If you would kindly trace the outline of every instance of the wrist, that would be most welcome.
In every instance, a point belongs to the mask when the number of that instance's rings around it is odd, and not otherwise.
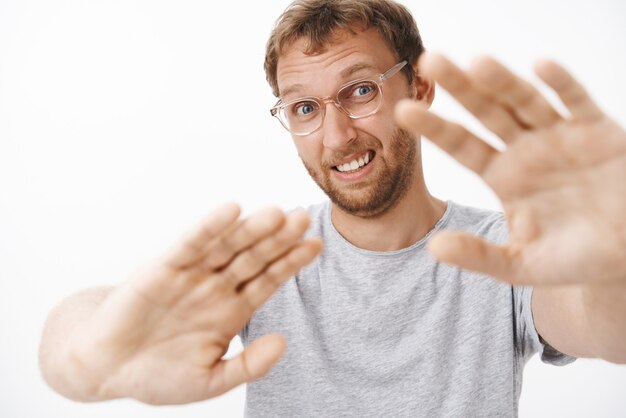
[[[105,374],[100,371],[104,368],[98,366],[97,361],[84,354],[89,348],[77,343],[77,338],[71,335],[56,351],[56,353],[47,360],[44,374],[47,382],[57,392],[70,399],[81,402],[95,402],[114,399],[122,396],[115,396],[109,384],[105,384]]]

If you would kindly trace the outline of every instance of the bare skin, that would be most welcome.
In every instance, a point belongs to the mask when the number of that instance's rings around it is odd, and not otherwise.
[[[364,200],[384,171],[377,167],[356,187],[341,180],[331,167],[374,145],[379,163],[395,161],[390,142],[396,127],[393,110],[400,99],[414,99],[396,109],[399,123],[418,138],[425,135],[464,165],[480,174],[502,200],[510,230],[510,242],[501,248],[457,232],[440,233],[430,240],[430,249],[440,260],[491,275],[512,284],[534,284],[533,315],[540,334],[557,349],[570,354],[626,363],[626,230],[624,214],[626,210],[626,133],[591,101],[580,85],[555,63],[540,63],[537,74],[556,91],[571,112],[571,117],[560,116],[534,88],[491,59],[480,60],[468,71],[463,71],[443,57],[427,54],[420,63],[420,74],[438,82],[506,142],[507,150],[500,153],[463,128],[428,111],[433,87],[424,78],[411,89],[401,76],[385,81],[385,103],[379,112],[368,118],[352,120],[329,104],[323,129],[305,141],[295,140],[299,155],[306,164],[334,183],[336,190]],[[321,242],[317,239],[301,240],[310,220],[303,212],[284,213],[273,208],[239,221],[239,208],[230,204],[212,214],[203,224],[169,254],[115,289],[81,293],[67,301],[51,314],[42,342],[41,359],[43,375],[56,391],[75,400],[92,401],[128,397],[152,404],[181,404],[208,399],[264,375],[283,354],[286,342],[278,335],[268,335],[252,343],[242,354],[230,360],[221,359],[233,337],[281,284],[321,253]],[[431,196],[425,187],[418,158],[415,174],[405,195],[393,208],[375,219],[333,210],[333,221],[340,233],[359,247],[382,251],[406,247],[421,238],[441,216],[445,205]],[[280,60],[278,85],[301,84],[300,94],[331,96],[345,80],[338,75],[351,65],[365,62],[377,71],[350,76],[370,76],[388,69],[397,61],[387,46],[369,32],[334,44],[321,56],[299,55],[297,45]]]
[[[253,312],[286,280],[311,261],[321,250],[320,240],[299,241],[308,225],[308,216],[297,211],[287,216],[274,209],[238,222],[239,208],[229,206],[217,212],[169,255],[154,262],[152,266],[115,289],[84,292],[63,303],[50,316],[41,345],[41,368],[49,384],[61,394],[76,400],[91,401],[128,397],[152,404],[177,404],[198,401],[219,395],[240,384],[263,376],[282,355],[286,342],[278,335],[270,335],[255,341],[239,356],[231,360],[221,360],[231,340],[250,318]],[[297,143],[301,158],[317,170],[323,170],[320,158],[345,158],[349,153],[348,147],[363,146],[350,141],[352,131],[378,142],[378,158],[401,167],[403,155],[393,155],[389,142],[396,127],[393,110],[398,99],[420,95],[427,102],[433,99],[429,83],[421,83],[412,91],[403,75],[385,82],[385,106],[373,117],[351,122],[330,107],[321,136]],[[387,250],[411,245],[429,231],[445,209],[445,204],[431,197],[426,190],[421,171],[421,160],[417,157],[414,176],[403,199],[390,211],[374,220],[334,211],[333,220],[341,232],[358,245]],[[334,46],[325,54],[315,57],[298,55],[281,57],[280,82],[286,81],[286,70],[296,82],[306,83],[308,92],[323,96],[334,92],[318,91],[326,83],[333,88],[345,81],[336,75],[348,66],[367,61],[376,69],[345,77],[369,76],[395,65],[395,58],[375,31],[369,31],[361,36],[353,36]],[[378,169],[358,191],[337,183],[340,191],[358,199],[368,194],[370,184],[384,180],[384,173]],[[379,233],[393,227],[397,234]],[[381,52],[372,55],[373,48]]]
[[[168,254],[117,288],[95,294],[79,296],[82,312],[71,311],[66,301],[64,310],[51,314],[42,342],[41,362],[44,375],[51,386],[67,397],[82,401],[94,401],[125,397],[133,398],[149,404],[180,404],[203,400],[220,395],[240,384],[263,376],[284,352],[286,343],[280,335],[269,335],[255,341],[242,353],[230,360],[222,360],[231,340],[250,318],[253,312],[271,296],[279,285],[316,257],[322,249],[320,239],[300,240],[309,223],[308,215],[298,210],[287,215],[277,209],[269,209],[239,221],[239,208],[232,204],[219,209]],[[78,314],[85,314],[77,323]]]
[[[394,152],[393,142],[398,140],[395,134],[398,126],[394,118],[394,107],[399,100],[411,98],[428,107],[435,96],[432,82],[418,76],[410,86],[405,74],[399,73],[383,83],[383,103],[376,114],[360,119],[352,119],[332,105],[327,105],[324,123],[318,131],[306,136],[294,136],[293,140],[299,155],[309,171],[327,194],[337,193],[352,201],[366,204],[378,190],[377,185],[387,182],[391,172],[405,170],[408,164],[412,165],[412,174],[404,194],[395,197],[391,206],[378,213],[350,212],[333,203],[332,220],[335,227],[348,241],[361,248],[376,251],[390,251],[408,247],[422,238],[442,216],[447,204],[430,195],[424,180],[421,161],[420,135],[414,136],[415,159],[407,162],[407,152]],[[277,73],[279,90],[288,92],[287,101],[303,96],[333,97],[341,85],[355,79],[374,76],[387,70],[397,63],[395,55],[375,29],[354,32],[339,31],[333,36],[335,41],[319,54],[309,55],[303,53],[307,42],[299,40],[285,50],[278,63]],[[371,173],[359,181],[348,182],[340,180],[334,166],[368,150],[377,152]],[[346,69],[357,67],[358,71],[345,73]]]
[[[402,102],[396,110],[400,124],[415,133],[423,134],[461,163],[481,176],[502,201],[511,236],[506,246],[497,246],[460,232],[441,232],[430,240],[429,248],[437,258],[464,268],[485,273],[511,284],[535,286],[533,301],[533,315],[540,334],[555,347],[567,353],[588,357],[599,357],[622,363],[626,362],[626,185],[626,132],[594,103],[582,86],[562,66],[550,61],[537,62],[536,74],[557,93],[571,115],[563,116],[531,85],[491,58],[478,58],[468,70],[462,70],[442,55],[426,54],[420,60],[420,69],[425,76],[435,80],[481,121],[485,126],[500,137],[507,148],[501,153],[460,125],[437,116],[418,102]]]

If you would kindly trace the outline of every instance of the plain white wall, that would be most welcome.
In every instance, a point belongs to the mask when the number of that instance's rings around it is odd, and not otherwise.
[[[245,391],[243,386],[215,400],[182,407],[151,407],[125,400],[93,405],[76,404],[60,397],[44,386],[37,368],[37,349],[44,318],[61,298],[84,287],[118,283],[140,265],[157,255],[213,207],[229,199],[240,202],[247,212],[272,204],[288,209],[324,199],[301,166],[288,136],[268,112],[275,100],[266,84],[262,67],[265,40],[274,21],[289,1],[246,2],[117,0],[95,1],[0,0],[0,417],[73,417],[92,416],[175,417],[242,416]],[[564,1],[406,0],[405,4],[413,11],[428,49],[442,51],[465,66],[475,54],[493,54],[521,74],[531,76],[532,61],[541,56],[554,57],[570,67],[607,111],[626,126],[626,58],[624,51],[626,5],[618,0]],[[536,357],[527,365],[520,413],[522,417],[623,417],[626,410],[626,368],[599,361],[581,360],[565,368],[543,365]],[[426,142],[423,148],[427,181],[435,195],[467,204],[499,209],[499,202],[479,180]],[[440,90],[433,108],[446,116],[467,123],[479,132],[485,131]],[[236,343],[230,353],[240,350]]]

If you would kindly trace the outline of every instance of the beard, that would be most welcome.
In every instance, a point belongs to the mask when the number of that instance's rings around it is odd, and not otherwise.
[[[340,154],[333,155],[332,161],[339,161],[345,156],[372,148],[376,153],[376,177],[353,184],[337,184],[331,177],[334,166],[323,161],[319,172],[302,160],[305,167],[313,179],[334,204],[346,213],[365,218],[375,218],[381,216],[397,205],[406,194],[410,187],[414,175],[417,150],[416,139],[403,129],[396,128],[391,138],[388,155],[384,156],[379,152],[382,148],[381,142],[373,137],[358,137],[350,148]]]

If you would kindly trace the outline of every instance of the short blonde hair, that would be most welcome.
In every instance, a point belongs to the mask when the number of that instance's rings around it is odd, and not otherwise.
[[[280,94],[277,82],[277,73],[278,59],[285,49],[297,40],[304,38],[309,41],[305,53],[311,55],[323,52],[326,46],[331,43],[333,34],[338,30],[345,30],[355,33],[355,29],[365,30],[375,28],[396,56],[397,61],[407,60],[409,64],[403,69],[410,85],[414,79],[414,70],[412,66],[423,51],[424,47],[416,24],[409,10],[392,0],[296,0],[286,9],[276,22],[267,44],[264,66],[267,80],[276,98]]]

